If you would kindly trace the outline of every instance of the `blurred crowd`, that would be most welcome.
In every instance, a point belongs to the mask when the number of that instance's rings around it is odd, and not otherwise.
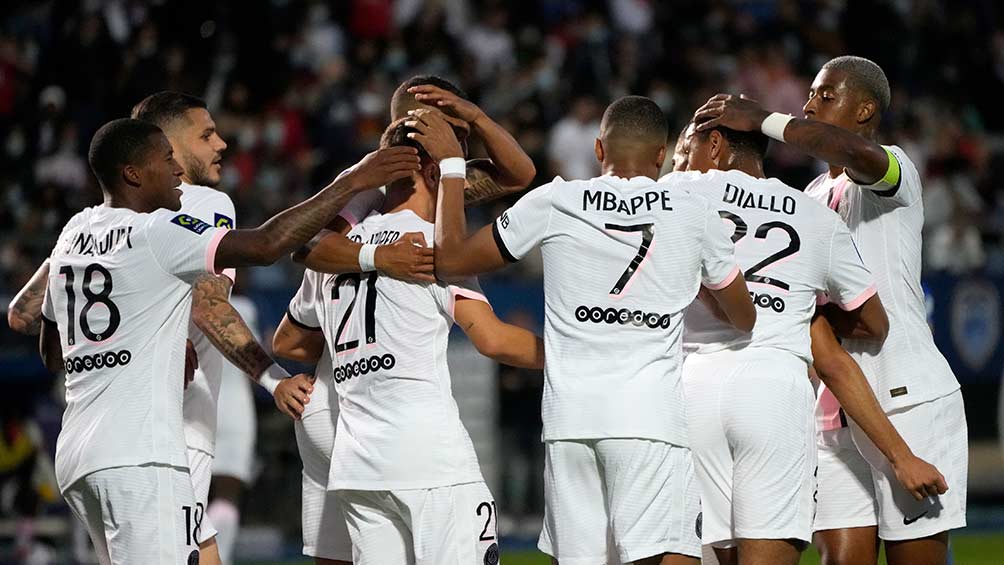
[[[746,93],[773,110],[799,114],[815,70],[832,55],[851,53],[873,58],[883,66],[893,86],[893,109],[886,118],[883,138],[905,147],[924,175],[927,203],[926,268],[935,271],[1004,270],[1001,231],[1004,227],[1004,153],[1000,134],[1004,129],[1004,8],[991,0],[960,3],[941,0],[773,0],[545,0],[529,2],[450,0],[236,1],[142,0],[15,1],[5,2],[0,39],[0,262],[4,291],[14,292],[47,253],[63,222],[77,210],[100,200],[85,159],[90,135],[106,120],[125,115],[140,98],[160,89],[180,90],[205,97],[228,144],[222,188],[233,196],[243,225],[255,224],[280,208],[307,197],[376,144],[388,117],[389,95],[401,80],[419,73],[439,74],[458,82],[485,111],[511,131],[536,162],[541,183],[556,175],[582,179],[598,172],[591,146],[604,105],[621,94],[636,93],[653,97],[678,129],[701,102],[717,91]],[[801,187],[819,171],[817,163],[775,146],[768,172]],[[251,288],[290,284],[289,264],[254,272]]]

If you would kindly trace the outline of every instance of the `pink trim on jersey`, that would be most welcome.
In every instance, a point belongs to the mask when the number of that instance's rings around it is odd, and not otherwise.
[[[236,270],[233,268],[229,268],[223,270],[221,274],[227,277],[234,283],[236,282]]]
[[[474,291],[453,286],[449,287],[450,292],[449,309],[449,314],[451,319],[455,319],[455,306],[457,298],[461,297],[469,299],[478,300],[490,305],[486,297],[482,294]]]
[[[818,306],[822,306],[830,303],[830,300],[828,296],[824,294],[818,294],[816,300],[816,305]]]
[[[230,230],[226,228],[219,228],[217,232],[212,237],[206,251],[206,272],[214,274],[217,274],[215,262],[218,247],[222,239]]]
[[[840,307],[846,311],[852,311],[862,306],[866,301],[877,293],[877,289],[873,286],[869,286],[866,290],[861,293],[858,297],[846,304],[841,304]]]
[[[346,211],[339,212],[339,217],[340,217],[347,221],[351,227],[355,227],[359,220],[350,212]]]
[[[828,205],[833,211],[838,211],[840,202],[844,193],[846,192],[847,186],[850,181],[849,177],[844,174],[834,183]]]
[[[841,405],[829,389],[823,387],[818,398],[818,402],[821,412],[818,423],[819,425],[819,431],[828,431],[843,428],[840,416]]]
[[[720,290],[730,285],[740,273],[740,270],[737,264],[733,269],[727,277],[718,283],[712,284],[704,284],[705,287],[711,290]]]

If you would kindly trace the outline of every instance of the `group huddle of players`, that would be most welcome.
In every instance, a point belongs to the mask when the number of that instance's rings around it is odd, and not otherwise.
[[[294,418],[303,468],[303,552],[321,564],[495,564],[500,561],[496,508],[452,396],[446,353],[450,326],[457,324],[482,354],[504,364],[544,369],[545,518],[538,547],[563,565],[698,563],[701,557],[722,563],[795,564],[809,541],[818,545],[825,564],[876,563],[881,540],[892,564],[944,564],[949,530],[965,526],[967,429],[959,385],[929,334],[919,276],[923,214],[919,173],[900,148],[874,142],[891,93],[883,71],[871,61],[848,55],[826,63],[814,80],[802,119],[766,111],[747,98],[718,94],[697,110],[671,150],[665,116],[653,100],[626,96],[607,107],[594,145],[601,177],[553,181],[530,191],[490,225],[468,235],[463,208],[525,189],[535,175],[534,165],[515,140],[449,82],[431,75],[412,78],[396,89],[381,146],[312,197],[252,229],[237,229],[232,201],[218,190],[223,143],[202,100],[172,91],[154,94],[135,106],[133,116],[103,125],[92,140],[88,159],[104,193],[104,204],[81,211],[68,222],[46,264],[10,305],[11,325],[40,326],[40,351],[48,368],[66,373],[67,406],[57,446],[56,467],[61,494],[90,534],[101,563],[220,563],[215,530],[205,512],[224,358],[271,392],[279,409]],[[291,253],[307,270],[272,343],[275,356],[316,365],[315,374],[290,376],[264,351],[228,300],[235,268],[270,264]],[[516,262],[538,247],[543,257],[545,312],[544,338],[497,319],[474,277]],[[763,174],[769,137],[828,163],[830,169],[802,192]],[[467,136],[480,138],[490,159],[467,161]]]

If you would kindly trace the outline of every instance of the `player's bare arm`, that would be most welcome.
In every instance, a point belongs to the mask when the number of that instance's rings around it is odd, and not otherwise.
[[[38,335],[41,330],[41,309],[47,285],[49,270],[49,263],[46,259],[25,285],[13,298],[8,307],[8,323],[12,330],[25,335]]]
[[[717,290],[702,287],[702,292],[706,292],[715,305],[712,309],[720,318],[742,331],[751,332],[756,322],[756,310],[751,298],[744,276],[740,272],[731,283],[725,287]]]
[[[542,340],[533,333],[523,328],[503,322],[497,318],[489,305],[484,301],[462,298],[457,301],[454,312],[455,320],[481,354],[503,364],[530,369],[544,369],[544,345]]]
[[[203,275],[196,280],[193,286],[192,320],[225,358],[257,382],[274,362],[261,346],[243,319],[229,301],[231,282],[226,276]],[[313,389],[313,384],[305,374],[280,380],[273,392],[274,400],[280,411],[295,419],[299,417]]]
[[[814,120],[792,118],[783,129],[783,138],[785,143],[815,158],[826,162],[832,166],[844,168],[852,179],[862,185],[871,185],[885,178],[889,172],[892,158],[881,145],[846,129]],[[718,93],[695,113],[696,131],[704,131],[717,126],[722,126],[741,131],[758,131],[767,117],[771,114],[754,101],[743,97]],[[898,177],[898,163],[896,173]]]
[[[433,85],[418,85],[407,90],[420,102],[438,108],[448,115],[466,121],[474,132],[483,142],[490,160],[473,160],[470,164],[465,202],[469,205],[485,202],[526,188],[536,176],[536,170],[532,161],[519,144],[503,127],[493,120],[474,103]]]
[[[838,400],[843,408],[887,458],[895,470],[897,478],[903,487],[917,500],[946,492],[948,487],[943,476],[934,466],[915,456],[882,410],[860,367],[841,346],[825,317],[818,315],[813,320],[810,331],[812,352],[816,374]]]
[[[217,268],[239,267],[271,264],[305,244],[323,228],[330,223],[353,195],[364,190],[379,187],[411,174],[419,169],[420,162],[416,150],[411,147],[394,147],[375,151],[369,154],[351,171],[341,176],[313,197],[278,214],[257,228],[245,230],[241,229],[228,232],[221,240],[215,256]]]
[[[41,330],[39,340],[39,352],[44,364],[51,374],[57,375],[63,370],[64,366],[59,332],[57,323],[49,320],[42,318]]]
[[[436,276],[444,281],[458,280],[482,273],[498,270],[507,264],[492,235],[491,226],[486,226],[470,237],[466,237],[466,219],[464,209],[464,178],[441,178],[437,199],[435,231],[435,258]],[[406,123],[418,131],[408,134],[423,146],[432,158],[439,162],[444,159],[462,157],[462,150],[448,123],[434,112],[425,112]]]
[[[427,246],[423,233],[414,232],[405,234],[392,244],[377,246],[373,260],[376,270],[395,279],[410,282],[435,282],[434,270],[433,249]],[[362,244],[351,240],[341,233],[335,232],[326,232],[309,247],[305,246],[294,255],[294,259],[314,271],[333,274],[361,272],[359,254]]]
[[[878,294],[874,294],[860,308],[849,311],[844,310],[834,304],[829,304],[820,308],[836,334],[840,337],[846,339],[861,339],[883,343],[888,335],[889,327],[889,322],[887,314]]]
[[[325,345],[322,331],[306,329],[291,322],[288,315],[285,315],[274,333],[272,347],[274,354],[278,357],[307,364],[316,364],[322,353]]]

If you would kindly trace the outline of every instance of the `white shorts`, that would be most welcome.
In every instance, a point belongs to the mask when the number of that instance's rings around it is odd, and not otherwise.
[[[538,548],[564,565],[591,565],[619,560],[626,563],[666,552],[700,557],[700,504],[698,490],[693,487],[694,478],[692,457],[689,449],[659,441],[633,438],[611,439],[545,442],[545,517]]]
[[[303,465],[302,478],[302,520],[303,554],[310,557],[344,561],[352,561],[352,544],[340,503],[335,492],[326,489],[336,424],[332,419],[333,412],[329,410],[319,410],[305,416],[302,420],[293,422],[298,448]]]
[[[199,559],[198,545],[196,538],[195,499],[189,474],[185,469],[158,465],[146,465],[104,469],[90,474],[78,480],[63,493],[68,505],[77,517],[86,527],[92,540],[100,564],[196,565]]]
[[[212,476],[213,456],[201,450],[187,447],[186,451],[189,464],[189,471],[196,502],[194,513],[197,540],[200,544],[216,536],[218,532],[205,511],[208,506],[208,499]]]
[[[819,433],[816,502],[813,531],[877,526],[878,511],[870,465],[863,458],[852,440],[850,428],[842,428]]]
[[[944,476],[949,489],[945,494],[918,502],[899,484],[891,466],[881,453],[854,422],[850,422],[852,436],[865,460],[870,463],[878,508],[878,532],[881,539],[894,541],[924,538],[941,532],[964,527],[966,523],[968,463],[968,431],[961,390],[946,396],[887,414],[889,419],[916,456],[936,466]]]
[[[480,482],[428,489],[381,491],[337,490],[343,506],[353,544],[353,565],[498,565],[500,558],[497,531],[497,513],[494,499],[485,483]]]
[[[805,362],[792,354],[775,350],[748,349],[689,355],[682,368],[689,431],[703,514],[703,544],[727,548],[737,539],[786,539],[811,540],[816,445],[814,423],[814,398]]]
[[[252,483],[255,452],[256,428],[256,413],[250,381],[244,373],[225,361],[218,404],[215,449],[215,459],[213,463],[212,475],[233,477],[238,479],[248,486]]]

